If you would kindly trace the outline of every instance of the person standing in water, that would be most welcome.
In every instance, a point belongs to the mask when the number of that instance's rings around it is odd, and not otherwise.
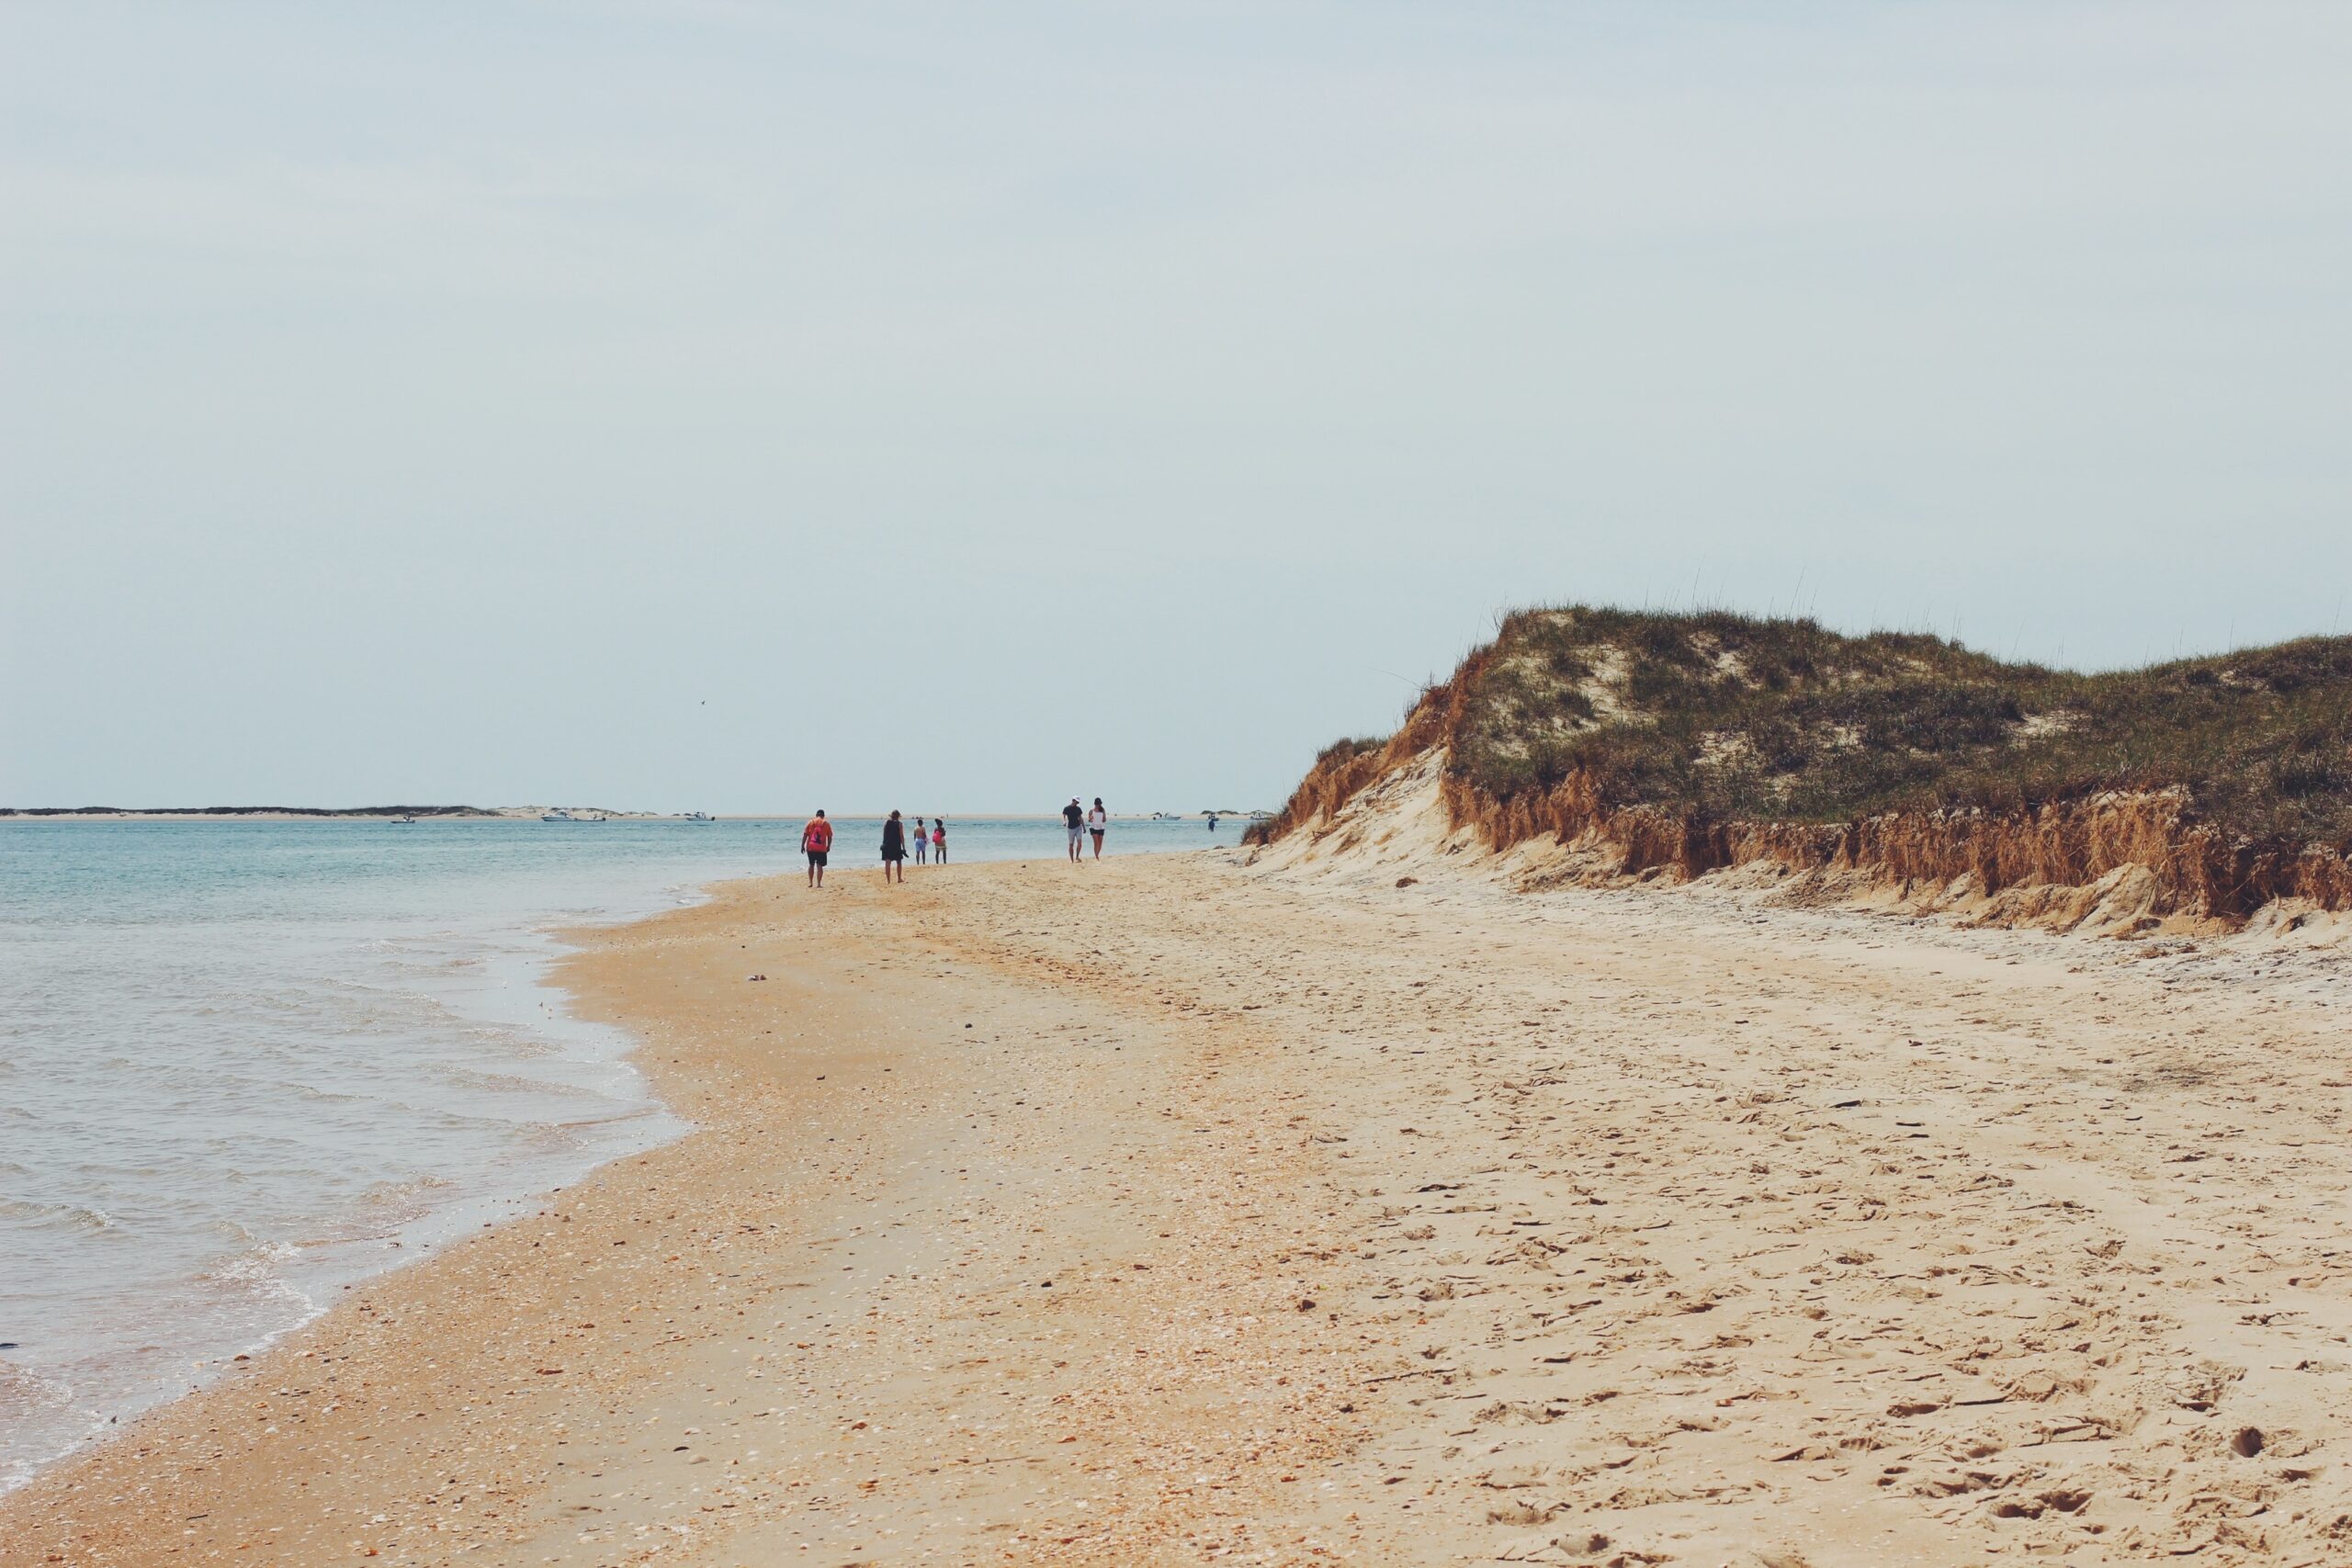
[[[822,808],[803,827],[802,846],[808,861],[808,886],[811,888],[821,888],[833,830]]]
[[[1217,818],[1216,813],[1210,811],[1207,815],[1207,829],[1212,835],[1216,832],[1217,824]]]
[[[1102,797],[1094,797],[1091,809],[1087,813],[1086,821],[1092,841],[1093,859],[1100,860],[1109,820]]]
[[[912,819],[911,836],[914,860],[919,866],[926,863],[928,840],[922,818],[918,817]]]
[[[1084,812],[1077,797],[1072,797],[1063,811],[1068,831],[1068,856],[1072,863],[1080,862],[1083,830]]]
[[[946,863],[946,834],[944,817],[933,818],[932,838],[934,863],[944,866]]]
[[[893,809],[882,828],[881,854],[887,884],[892,881],[903,882],[903,863],[906,852],[906,828],[898,810]]]

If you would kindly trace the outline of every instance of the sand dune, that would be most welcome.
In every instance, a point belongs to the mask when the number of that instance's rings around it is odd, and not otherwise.
[[[596,936],[567,975],[588,1010],[639,1028],[649,1066],[699,1133],[551,1200],[545,1213],[389,1279],[245,1371],[0,1504],[0,1562],[1162,1562],[1961,1564],[2046,1554],[2086,1562],[2351,1561],[2352,1190],[2337,1156],[2351,1084],[2342,961],[2261,945],[2097,942],[1647,890],[1517,893],[1480,875],[1380,876],[1211,856],[950,868],[896,888],[742,883],[710,905]]]

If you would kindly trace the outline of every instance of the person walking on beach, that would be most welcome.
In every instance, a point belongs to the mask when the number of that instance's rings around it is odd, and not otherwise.
[[[1068,831],[1068,858],[1074,863],[1080,861],[1084,815],[1078,797],[1073,796],[1063,811]]]
[[[1087,814],[1086,820],[1092,842],[1093,859],[1100,860],[1110,818],[1100,796],[1094,797],[1091,809]]]
[[[944,866],[946,863],[946,834],[944,817],[934,818],[932,838],[934,863]]]
[[[811,888],[821,888],[833,831],[823,809],[819,809],[804,828],[801,844],[808,860],[808,886]]]
[[[919,866],[927,863],[927,837],[922,818],[918,817],[913,819],[911,833],[914,861]]]
[[[903,883],[903,863],[906,852],[906,828],[898,810],[893,809],[882,828],[881,855],[886,875],[886,885],[893,880]]]

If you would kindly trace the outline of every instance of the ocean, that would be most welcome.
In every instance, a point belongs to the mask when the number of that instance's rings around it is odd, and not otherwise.
[[[682,1133],[625,1056],[631,1043],[621,1032],[572,1020],[540,976],[560,950],[550,932],[694,902],[707,882],[797,868],[798,822],[380,820],[135,822],[0,819],[0,1491],[318,1314],[344,1287],[505,1215],[605,1161]],[[1060,856],[1059,820],[949,821],[956,862]],[[1117,853],[1234,844],[1243,823],[1231,819],[1212,838],[1201,822],[1118,822],[1109,845]],[[876,823],[842,819],[831,875],[875,875]]]

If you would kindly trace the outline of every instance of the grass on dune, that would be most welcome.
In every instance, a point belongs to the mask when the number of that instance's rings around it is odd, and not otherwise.
[[[1888,632],[1846,637],[1810,621],[1568,607],[1515,613],[1455,678],[1448,738],[1452,771],[1497,801],[1548,790],[1577,774],[1609,806],[1668,806],[1703,818],[1838,822],[1889,811],[1973,807],[2008,813],[2107,790],[2183,789],[2196,816],[2246,840],[2352,846],[2352,637],[2312,638],[2115,673],[2086,674],[2000,661],[1935,636]],[[1327,750],[1326,761],[1340,763],[1379,744],[1353,739]]]

